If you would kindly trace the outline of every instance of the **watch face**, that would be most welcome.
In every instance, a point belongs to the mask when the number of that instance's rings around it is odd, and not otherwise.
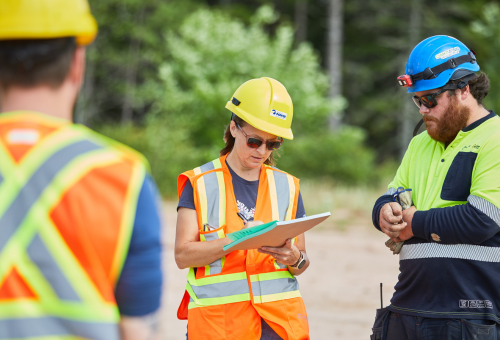
[[[306,262],[305,258],[304,257],[298,265],[297,268],[300,269],[304,266]]]

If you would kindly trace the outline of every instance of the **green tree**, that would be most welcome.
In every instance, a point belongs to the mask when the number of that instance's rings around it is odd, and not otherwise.
[[[246,25],[221,11],[203,9],[194,13],[186,19],[177,32],[172,31],[167,35],[166,44],[170,56],[160,67],[159,76],[163,83],[160,88],[151,83],[150,90],[160,98],[155,106],[154,111],[148,122],[148,134],[153,153],[157,159],[153,160],[160,183],[163,192],[172,192],[177,174],[215,158],[224,144],[222,139],[224,129],[230,121],[230,112],[223,108],[237,87],[247,80],[263,76],[273,77],[283,83],[289,92],[294,103],[294,113],[293,130],[297,140],[285,141],[283,160],[284,170],[296,171],[317,152],[318,158],[329,156],[327,150],[336,147],[354,155],[360,149],[366,160],[366,164],[371,165],[373,158],[362,146],[364,134],[353,127],[342,132],[343,139],[328,139],[327,126],[328,115],[345,107],[344,99],[331,100],[327,98],[328,79],[320,67],[318,58],[309,44],[303,43],[294,48],[294,33],[292,27],[287,25],[278,25],[274,36],[270,36],[265,32],[266,25],[272,24],[279,18],[270,6],[262,6]],[[342,173],[342,178],[356,182],[370,171],[369,166],[353,172],[353,164],[334,159],[330,163],[324,162],[311,176],[333,176]]]

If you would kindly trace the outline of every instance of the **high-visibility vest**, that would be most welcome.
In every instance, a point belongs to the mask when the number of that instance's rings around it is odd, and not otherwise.
[[[134,221],[138,197],[148,166],[139,154],[84,127],[36,113],[16,112],[0,114],[0,339],[120,340],[118,325],[120,317],[114,296],[114,290],[127,254]]]
[[[229,339],[253,340],[261,338],[261,317],[284,339],[309,339],[309,332],[307,315],[296,278],[289,271],[287,266],[277,263],[273,257],[254,250],[242,251],[234,251],[204,267],[189,269],[185,294],[178,311],[178,318],[183,319],[189,318],[188,333],[189,340],[206,339],[220,340]],[[231,174],[223,156],[198,168],[181,174],[178,180],[178,193],[180,197],[187,181],[192,183],[200,237],[201,242],[223,238],[226,234],[243,229],[243,222],[237,215],[238,209],[233,190]],[[295,218],[299,193],[299,179],[273,167],[263,165],[261,168],[254,220],[259,220],[265,223],[275,220],[283,221]],[[203,231],[204,224],[210,225],[215,230]]]

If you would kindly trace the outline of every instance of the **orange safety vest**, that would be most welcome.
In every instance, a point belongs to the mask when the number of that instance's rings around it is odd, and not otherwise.
[[[265,320],[281,338],[293,340],[309,339],[309,329],[306,310],[298,288],[298,281],[288,270],[287,266],[277,263],[273,257],[254,250],[242,251],[234,251],[204,267],[190,268],[185,294],[178,311],[178,319],[189,319],[188,334],[189,340],[206,339],[222,340],[227,339],[251,340],[260,339],[261,333],[261,317]],[[238,209],[232,185],[232,178],[224,156],[197,168],[181,174],[178,179],[178,191],[179,199],[187,181],[191,182],[194,192],[194,200],[198,218],[200,241],[208,241],[224,237],[228,233],[243,229],[243,222],[237,215]],[[265,223],[275,220],[289,220],[295,218],[299,193],[299,179],[273,167],[262,165],[260,175],[258,192],[254,220],[259,220]],[[202,230],[205,223],[217,229],[209,231]]]
[[[36,113],[24,112],[0,113],[0,339],[63,339],[120,340],[118,325],[120,316],[113,293],[128,251],[139,193],[147,170],[146,163],[139,154],[84,127],[62,120]]]

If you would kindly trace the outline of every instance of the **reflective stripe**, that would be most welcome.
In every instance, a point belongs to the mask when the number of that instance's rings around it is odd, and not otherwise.
[[[219,216],[220,208],[219,204],[220,196],[219,185],[216,172],[212,172],[202,176],[205,183],[205,192],[207,203],[207,223],[212,227],[217,229],[221,226],[219,220]]]
[[[285,220],[291,220],[293,217],[293,212],[295,197],[296,192],[295,183],[292,176],[287,174],[288,183],[289,187],[289,201],[287,210],[285,218]]]
[[[274,177],[276,188],[279,216],[279,221],[285,221],[286,213],[288,209],[290,201],[290,190],[287,175],[281,172],[275,171],[274,173]]]
[[[267,295],[259,296],[254,296],[254,303],[264,303],[283,300],[302,297],[299,290],[295,290],[293,291],[280,293]]]
[[[279,269],[283,269],[288,267],[287,266],[283,264],[279,263],[274,259],[274,264],[275,268],[279,270]]]
[[[218,305],[246,301],[250,301],[250,295],[248,283],[245,272],[207,277],[200,279],[195,279],[194,269],[190,268],[188,275],[188,282],[186,286],[186,289],[189,293],[192,300],[189,304],[188,309],[199,307]]]
[[[488,262],[500,262],[500,248],[496,247],[488,247],[475,245],[461,244],[454,244],[450,245],[434,243],[423,243],[419,244],[404,245],[400,254],[400,260],[406,260],[426,258],[450,258],[479,261]]]
[[[3,177],[1,173],[0,174],[0,185],[1,185],[3,181]]]
[[[262,303],[300,297],[299,286],[298,282],[294,276],[288,271],[278,271],[280,272],[275,272],[252,275],[250,277],[253,295],[254,299],[254,303]]]
[[[268,179],[270,198],[270,203],[272,211],[272,219],[275,220],[279,220],[279,210],[278,203],[276,186],[274,176],[274,172],[276,172],[269,168],[267,169],[266,170]]]
[[[294,278],[280,278],[282,279],[277,279],[266,281],[257,281],[251,283],[252,287],[252,291],[254,296],[259,296],[268,295],[286,292],[294,291],[299,289],[298,281]]]
[[[238,280],[234,281],[224,282],[200,286],[192,286],[192,289],[198,299],[215,298],[225,297],[233,295],[238,295],[242,294],[249,293],[248,281],[245,279],[243,280]]]
[[[470,195],[467,200],[471,205],[482,212],[489,217],[496,223],[500,225],[500,209],[498,209],[495,205],[483,198],[477,196],[471,195]]]
[[[210,275],[217,274],[221,273],[223,265],[222,260],[222,258],[220,258],[211,263],[207,266],[205,266],[205,275]],[[202,234],[199,236],[205,238],[206,241],[211,241],[216,240],[220,238],[220,236],[218,232],[211,232],[213,233]]]
[[[214,166],[213,161],[212,161],[210,162],[209,162],[205,164],[200,167],[201,173],[202,173],[215,169]]]
[[[79,297],[55,261],[38,234],[36,234],[32,242],[27,248],[27,252],[30,258],[37,266],[54,290],[57,296],[62,300],[77,301],[81,301]]]
[[[0,339],[4,340],[11,339],[17,339],[41,337],[47,337],[68,336],[77,336],[81,338],[95,340],[119,340],[120,336],[117,324],[107,323],[82,322],[78,321],[52,317],[41,317],[39,318],[32,318],[10,319],[0,320]]]
[[[26,215],[42,193],[60,171],[64,167],[74,159],[82,154],[102,148],[101,146],[86,140],[76,142],[61,149],[50,156],[35,172],[18,194],[4,214],[0,217],[0,224],[3,228],[0,228],[0,252],[1,252]]]

